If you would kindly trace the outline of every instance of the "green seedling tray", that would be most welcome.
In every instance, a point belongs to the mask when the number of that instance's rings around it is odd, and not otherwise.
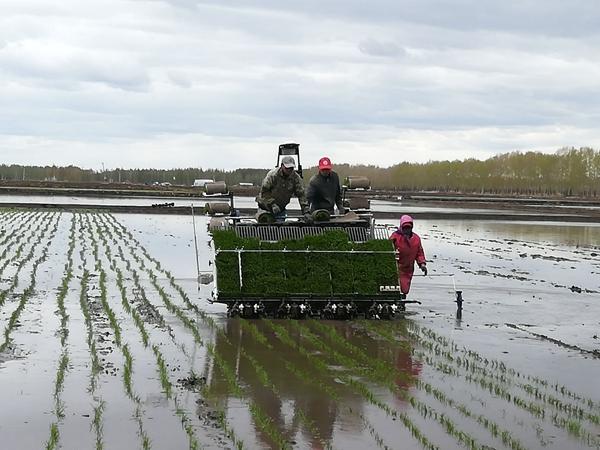
[[[380,296],[379,286],[397,285],[397,271],[392,243],[388,240],[373,240],[362,243],[349,242],[346,233],[338,230],[328,231],[318,236],[308,236],[302,239],[276,242],[262,242],[257,239],[239,238],[233,230],[220,230],[212,232],[216,251],[216,260],[217,290],[220,298],[232,298],[246,297],[250,298],[265,297],[273,298],[304,295],[321,298],[339,297]],[[240,258],[241,260],[242,283],[240,283]],[[230,251],[244,249],[240,254]],[[319,251],[327,251],[333,253],[319,253]],[[380,253],[359,253],[361,252],[382,252]],[[356,251],[356,253],[336,253]]]

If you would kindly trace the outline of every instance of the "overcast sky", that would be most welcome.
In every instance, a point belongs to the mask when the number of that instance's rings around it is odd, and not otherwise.
[[[96,169],[105,167],[267,167],[273,165],[278,143],[300,142],[304,166],[314,165],[325,154],[335,162],[362,163],[389,166],[404,161],[418,162],[471,157],[481,158],[516,150],[554,151],[562,146],[600,146],[600,3],[596,0],[367,0],[222,0],[213,2],[192,0],[145,1],[97,0],[0,0],[0,163],[78,165]]]

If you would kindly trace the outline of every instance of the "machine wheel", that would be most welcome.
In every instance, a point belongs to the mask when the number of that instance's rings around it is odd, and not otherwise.
[[[236,303],[233,304],[229,306],[227,313],[228,317],[233,318],[241,317],[240,316],[240,312],[237,301]]]

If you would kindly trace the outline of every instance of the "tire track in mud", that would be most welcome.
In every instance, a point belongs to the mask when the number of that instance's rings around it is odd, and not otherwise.
[[[581,406],[576,406],[568,401],[561,400],[537,388],[533,384],[540,386],[544,389],[550,385],[547,381],[517,372],[508,368],[501,362],[494,360],[488,360],[465,348],[460,348],[453,343],[431,331],[413,324],[410,338],[427,350],[428,354],[422,354],[430,366],[446,376],[452,375],[511,405],[528,413],[535,419],[543,420],[547,425],[557,427],[551,434],[561,430],[578,439],[582,444],[600,447],[600,440],[595,436],[596,432],[585,429],[581,424],[582,419],[597,427],[600,423],[600,416],[592,411],[596,406],[591,400],[582,397],[561,386],[550,386],[559,394],[570,400],[577,400]],[[538,437],[542,446],[549,440],[543,436],[541,425],[536,426]],[[533,400],[527,400],[510,391],[510,387],[516,387]],[[435,359],[441,357],[452,365],[436,363]],[[532,384],[518,382],[510,377],[525,380]],[[499,376],[490,374],[490,370],[500,372]],[[463,358],[452,356],[462,352]],[[391,338],[382,333],[379,335],[385,338]],[[550,414],[546,412],[547,408],[554,412]],[[399,335],[391,335],[392,340]],[[590,410],[586,413],[582,406]],[[429,342],[423,338],[429,338]]]

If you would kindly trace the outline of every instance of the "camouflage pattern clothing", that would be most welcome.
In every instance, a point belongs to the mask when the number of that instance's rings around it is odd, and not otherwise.
[[[264,210],[271,211],[275,203],[283,212],[289,203],[292,196],[296,196],[299,201],[302,213],[308,212],[308,204],[302,179],[296,171],[292,171],[288,176],[284,175],[281,169],[278,167],[270,170],[263,181],[261,187],[260,193],[256,200],[260,208]]]

